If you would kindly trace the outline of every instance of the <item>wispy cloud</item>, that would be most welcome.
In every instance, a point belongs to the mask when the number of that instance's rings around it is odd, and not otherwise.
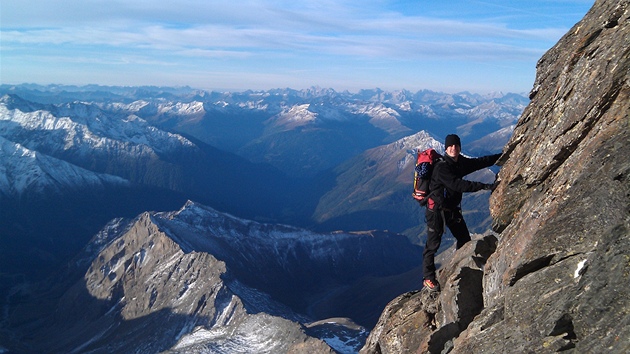
[[[28,1],[2,0],[2,43],[9,68],[19,62],[12,55],[42,56],[52,61],[60,61],[64,52],[70,57],[89,59],[109,58],[100,69],[105,70],[108,63],[123,62],[128,58],[151,65],[194,66],[205,60],[234,60],[240,63],[239,68],[258,65],[256,61],[290,60],[301,61],[314,65],[313,57],[334,66],[335,58],[341,63],[347,60],[392,62],[391,71],[399,61],[425,60],[476,61],[528,61],[534,63],[572,24],[558,22],[555,18],[536,27],[509,22],[510,18],[526,19],[537,14],[534,6],[507,6],[500,2],[477,2],[476,6],[489,10],[485,17],[477,8],[470,8],[465,1],[456,2],[464,6],[448,15],[447,4],[438,6],[415,1],[370,1],[362,2],[337,0],[273,1],[258,0],[228,1],[177,0],[169,2],[141,0],[78,1],[74,0],[55,1],[35,0]],[[39,48],[36,53],[27,53],[30,46]]]

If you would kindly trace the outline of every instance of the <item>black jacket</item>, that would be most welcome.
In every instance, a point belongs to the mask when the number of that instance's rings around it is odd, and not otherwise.
[[[458,157],[457,163],[449,156],[445,154],[443,161],[438,162],[434,168],[430,184],[431,197],[438,207],[454,210],[459,208],[462,200],[462,194],[465,192],[475,192],[483,189],[489,185],[479,182],[464,180],[464,176],[478,170],[492,166],[502,154],[490,155],[478,158],[468,158],[462,155]]]

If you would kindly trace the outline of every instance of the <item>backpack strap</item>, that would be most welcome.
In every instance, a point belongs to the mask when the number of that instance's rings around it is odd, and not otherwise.
[[[426,200],[427,208],[431,210],[436,210],[441,209],[440,201],[438,197],[442,190],[444,190],[444,186],[441,188],[430,190],[425,199]],[[432,180],[435,175],[435,169],[441,164],[446,163],[442,155],[436,160],[434,167],[431,180],[429,186],[430,186]]]

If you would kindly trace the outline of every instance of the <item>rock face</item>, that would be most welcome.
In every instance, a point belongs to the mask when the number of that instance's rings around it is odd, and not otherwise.
[[[442,286],[442,292],[432,292],[426,289],[401,295],[389,303],[361,351],[362,354],[375,353],[412,353],[421,352],[440,353],[444,347],[452,347],[452,340],[460,334],[483,309],[482,284],[483,270],[488,258],[496,249],[497,239],[492,233],[483,237],[477,237],[455,253],[453,248],[444,252],[451,255],[450,259],[438,272],[438,280]]]
[[[630,276],[630,162],[624,150],[630,145],[630,1],[605,1],[597,1],[589,13],[540,59],[530,105],[525,110],[500,160],[503,165],[499,178],[501,182],[490,199],[494,230],[499,233],[495,251],[486,260],[475,252],[479,241],[458,250],[451,262],[440,270],[439,277],[443,290],[437,299],[423,298],[423,292],[403,295],[389,304],[363,349],[363,353],[425,352],[436,353],[480,353],[527,352],[546,353],[569,351],[577,353],[626,352],[630,350],[630,298],[628,291]],[[459,261],[467,257],[481,265],[476,269]]]

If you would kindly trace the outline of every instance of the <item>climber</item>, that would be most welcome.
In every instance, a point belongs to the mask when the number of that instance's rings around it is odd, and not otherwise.
[[[435,254],[440,246],[445,224],[457,240],[456,248],[460,248],[467,242],[471,240],[470,234],[461,212],[462,192],[475,192],[481,190],[493,190],[497,184],[486,184],[479,182],[464,180],[464,176],[475,171],[491,166],[497,161],[501,154],[490,155],[478,158],[467,158],[461,154],[461,142],[459,137],[453,133],[445,137],[445,151],[444,160],[437,163],[433,171],[431,179],[426,213],[427,233],[427,240],[423,255],[423,285],[433,291],[440,291],[440,286],[437,280],[434,259]]]

